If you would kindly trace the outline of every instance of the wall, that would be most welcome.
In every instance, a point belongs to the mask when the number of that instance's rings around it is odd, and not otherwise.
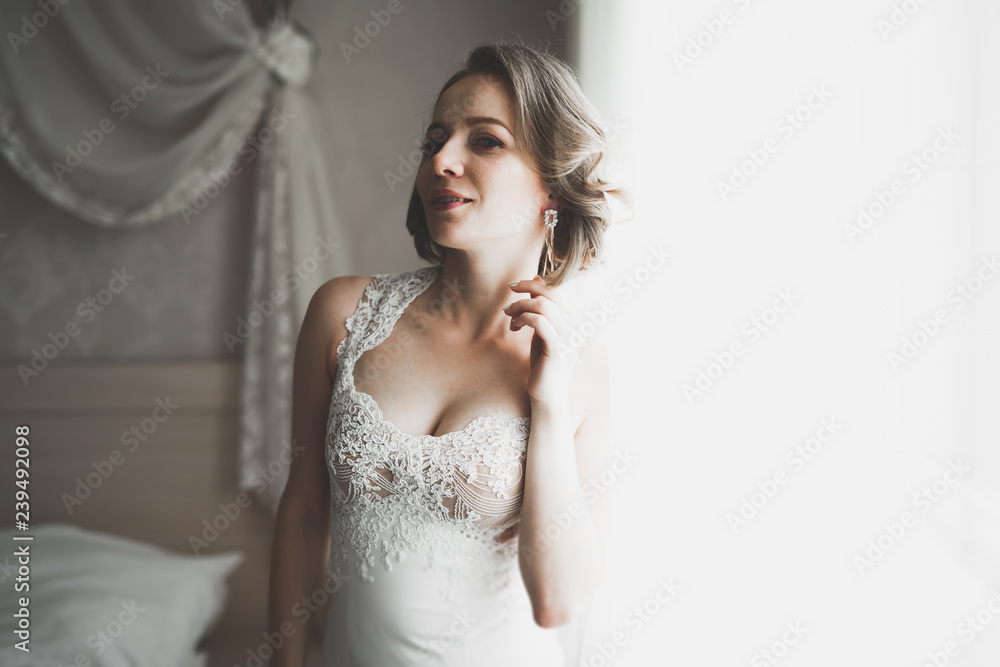
[[[253,171],[246,169],[189,225],[181,216],[139,231],[106,231],[52,206],[0,161],[0,234],[0,293],[0,362],[24,363],[72,320],[82,330],[60,352],[55,362],[126,359],[229,359],[233,356],[223,342],[223,332],[232,330],[245,309]],[[403,223],[413,176],[392,190],[385,180],[414,149],[430,116],[436,91],[474,44],[516,38],[535,45],[554,41],[552,51],[566,58],[567,21],[561,16],[553,30],[545,11],[558,12],[558,2],[521,0],[506,3],[402,0],[402,9],[349,63],[340,47],[388,4],[383,0],[360,3],[326,3],[315,0],[296,3],[291,15],[317,38],[322,53],[311,86],[328,123],[322,141],[335,178],[329,185],[349,238],[338,241],[353,249],[354,266],[330,267],[330,275],[407,270],[422,265]],[[76,308],[89,297],[94,297],[123,266],[136,277],[98,316],[89,321]]]

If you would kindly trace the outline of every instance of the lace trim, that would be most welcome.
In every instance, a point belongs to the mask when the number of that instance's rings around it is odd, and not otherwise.
[[[353,368],[360,355],[384,340],[407,305],[436,278],[439,267],[425,267],[406,274],[375,274],[355,312],[347,321],[348,334],[338,347],[338,378],[331,401],[326,449],[334,509],[331,526],[331,570],[346,575],[334,562],[347,563],[353,555],[357,572],[364,581],[374,581],[375,560],[380,560],[387,572],[410,553],[424,554],[427,568],[445,568],[448,583],[439,591],[444,599],[474,579],[493,592],[510,584],[517,567],[517,538],[499,544],[495,538],[520,520],[524,463],[531,417],[480,416],[463,429],[438,436],[406,434],[385,419],[373,397],[354,388]]]

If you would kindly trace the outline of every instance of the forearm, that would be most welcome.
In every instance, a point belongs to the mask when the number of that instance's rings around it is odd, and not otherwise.
[[[311,516],[292,507],[282,506],[277,513],[272,551],[268,604],[268,633],[280,633],[285,641],[276,651],[271,663],[273,667],[304,667],[310,635],[315,628],[315,613],[303,602],[303,598],[310,600],[315,592],[322,587],[326,575],[325,562],[328,555],[328,542],[329,532],[328,515]]]
[[[561,625],[567,621],[589,596],[596,584],[601,566],[599,535],[581,492],[569,405],[567,400],[564,404],[534,407],[532,411],[519,540],[519,559],[522,576],[534,608],[536,622],[545,626]]]

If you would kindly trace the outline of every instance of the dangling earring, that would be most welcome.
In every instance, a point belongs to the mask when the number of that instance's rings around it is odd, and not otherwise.
[[[554,264],[552,254],[552,250],[554,243],[554,229],[558,221],[558,214],[556,209],[546,209],[544,213],[546,256],[542,276],[543,277],[554,271]]]

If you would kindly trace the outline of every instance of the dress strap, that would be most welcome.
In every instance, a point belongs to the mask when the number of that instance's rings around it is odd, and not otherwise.
[[[338,363],[345,363],[347,368],[353,369],[353,365],[362,354],[378,345],[390,334],[395,323],[412,300],[433,282],[442,268],[439,264],[406,272],[393,274],[383,273],[373,275],[355,312],[345,321],[348,334],[337,349]]]

